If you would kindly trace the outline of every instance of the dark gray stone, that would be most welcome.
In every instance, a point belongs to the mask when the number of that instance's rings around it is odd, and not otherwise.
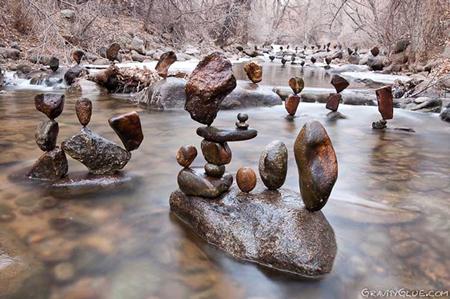
[[[108,174],[113,173],[123,168],[127,164],[131,157],[131,153],[122,148],[118,145],[94,133],[88,128],[82,128],[80,132],[63,142],[62,146],[65,152],[73,158],[81,162],[94,174]]]
[[[267,145],[261,154],[259,162],[259,170],[260,176],[265,186],[270,190],[275,190],[279,188],[284,184],[286,177],[287,173],[288,161],[288,152],[286,147],[284,143],[280,141],[276,140]]]
[[[67,174],[68,170],[68,164],[66,156],[64,152],[61,148],[57,147],[51,151],[45,152],[34,164],[28,174],[28,178],[29,177],[33,179],[48,180],[57,180],[63,178]]]
[[[282,104],[281,98],[275,93],[270,88],[253,84],[254,83],[247,83],[245,84],[239,84],[223,101],[220,105],[220,110],[226,110],[246,108],[253,107],[269,107]]]
[[[251,139],[257,137],[257,131],[253,129],[241,130],[237,129],[235,130],[219,129],[210,125],[209,127],[199,127],[196,132],[200,136],[204,138],[209,141],[221,143],[237,141],[242,141]]]
[[[39,147],[42,151],[50,151],[56,148],[56,144],[57,138],[59,131],[59,126],[57,122],[53,120],[49,120],[40,122],[36,130],[35,137],[36,142]]]
[[[224,175],[226,169],[225,165],[217,165],[209,163],[207,163],[204,168],[205,170],[205,172],[208,176],[220,178],[221,177]]]
[[[177,179],[179,187],[186,195],[194,196],[198,196],[208,198],[215,198],[219,196],[225,192],[229,190],[233,182],[233,176],[230,174],[225,174],[220,178],[210,177],[205,174],[202,168],[184,168],[179,173]]]
[[[448,108],[444,109],[440,114],[440,117],[443,121],[450,122],[450,108]]]
[[[228,193],[212,201],[199,197],[187,196],[182,192],[176,191],[171,194],[170,201],[171,210],[182,219],[189,224],[198,235],[208,242],[238,259],[254,262],[275,269],[309,277],[316,277],[330,272],[332,268],[337,249],[334,232],[322,212],[309,212],[303,205],[299,194],[289,190],[281,189],[279,191],[257,190],[250,193],[242,193],[236,188],[232,188]]]

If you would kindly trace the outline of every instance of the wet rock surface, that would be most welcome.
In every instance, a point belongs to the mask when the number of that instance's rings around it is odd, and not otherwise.
[[[144,138],[141,125],[139,114],[135,111],[110,118],[108,121],[110,125],[118,135],[125,147],[129,151],[133,151],[139,147]]]
[[[184,194],[192,196],[198,196],[208,198],[215,198],[219,196],[225,192],[229,190],[233,182],[233,176],[230,174],[225,174],[220,178],[213,177],[207,176],[204,172],[202,168],[184,168],[179,172],[177,180],[179,187],[183,192]]]
[[[28,174],[28,177],[34,179],[51,180],[55,180],[63,178],[67,174],[68,170],[68,164],[66,156],[64,152],[61,148],[57,147],[51,151],[45,152],[33,165],[31,169]]]
[[[79,121],[82,126],[87,126],[89,123],[91,118],[92,112],[92,103],[89,99],[85,98],[81,98],[76,101],[75,106],[76,114]]]
[[[170,51],[161,55],[155,68],[155,69],[161,77],[166,78],[168,74],[168,70],[169,68],[177,59],[175,52],[171,51]]]
[[[232,154],[231,150],[226,142],[222,143],[214,142],[209,141],[204,139],[201,143],[201,147],[203,155],[205,159],[208,163],[214,164],[219,166],[221,165],[225,165],[230,163],[232,158]]]
[[[1,228],[0,233],[0,298],[16,299],[23,298],[32,298],[41,299],[48,298],[49,294],[48,284],[49,278],[46,273],[43,265],[19,239],[11,231]]]
[[[79,161],[89,169],[91,173],[98,174],[105,174],[112,173],[123,168],[127,164],[131,157],[131,154],[116,144],[96,134],[87,128],[82,128],[82,130],[62,143],[62,147],[66,153],[74,159]]]
[[[330,139],[324,127],[318,121],[314,121],[305,124],[296,139],[294,146],[294,152],[299,174],[300,189],[306,208],[312,211],[320,210],[326,203],[338,176],[338,168],[336,155]]]
[[[226,168],[225,165],[217,165],[209,163],[207,163],[204,168],[205,169],[205,173],[209,176],[219,178],[223,176],[225,172]]]
[[[303,205],[299,194],[288,190],[282,189],[278,191],[259,191],[251,193],[242,193],[236,188],[232,188],[230,192],[214,200],[210,200],[193,196],[187,196],[179,191],[172,192],[170,199],[170,206],[172,211],[191,226],[200,237],[238,259],[250,261],[282,271],[291,272],[302,276],[315,277],[325,274],[331,271],[337,248],[333,229],[321,212],[309,212]]]
[[[59,131],[59,126],[57,122],[53,120],[49,120],[45,121],[41,121],[38,125],[35,135],[35,139],[37,144],[42,151],[50,151],[55,149],[58,135]]]
[[[288,152],[286,147],[284,143],[276,140],[267,145],[261,154],[259,162],[259,173],[262,180],[265,186],[270,190],[275,190],[281,187],[284,183],[286,179],[288,164]]]
[[[86,70],[82,67],[80,65],[76,65],[67,70],[67,71],[64,75],[64,80],[66,83],[66,84],[70,86],[71,85],[75,82],[77,78],[79,78],[86,73]]]
[[[209,126],[211,127],[199,127],[196,132],[200,136],[204,138],[209,141],[221,143],[230,142],[242,141],[252,139],[257,136],[257,131],[253,129],[241,130],[219,129],[215,127]]]
[[[282,102],[280,97],[269,88],[264,86],[257,85],[257,86],[252,85],[251,87],[252,83],[245,84],[240,84],[224,99],[220,105],[220,109],[224,110],[239,109],[253,107],[269,107],[281,104]]]
[[[262,66],[257,63],[253,61],[244,65],[244,70],[246,73],[248,78],[254,83],[258,83],[262,81]]]
[[[48,94],[40,94],[35,96],[34,102],[37,110],[45,114],[48,118],[53,119],[57,118],[62,112],[64,108],[64,103],[65,99],[64,95]]]
[[[256,174],[252,168],[248,167],[242,167],[240,168],[239,168],[236,174],[236,182],[239,188],[242,192],[248,193],[252,191],[256,186],[257,180]]]
[[[231,62],[222,54],[218,52],[214,52],[206,57],[199,63],[190,76],[186,86],[186,99],[185,108],[190,114],[192,119],[206,125],[210,125],[216,117],[220,105],[223,100],[236,86],[236,80],[233,74]]]

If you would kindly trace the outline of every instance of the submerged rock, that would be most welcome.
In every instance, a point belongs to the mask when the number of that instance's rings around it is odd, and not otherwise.
[[[89,169],[91,173],[98,174],[104,174],[113,173],[123,168],[127,164],[131,157],[131,153],[125,150],[118,145],[96,134],[87,128],[82,128],[81,131],[63,142],[62,147],[66,153],[74,159],[79,161]]]
[[[185,194],[189,196],[196,196],[208,198],[215,198],[219,196],[225,192],[229,190],[233,182],[233,176],[230,174],[224,174],[221,178],[211,177],[206,175],[201,168],[184,168],[179,172],[177,180],[180,190]]]
[[[260,176],[265,186],[270,190],[275,190],[279,188],[284,184],[286,177],[287,173],[288,161],[288,152],[286,147],[284,143],[280,141],[276,140],[267,145],[261,154],[259,162],[259,170]]]
[[[258,83],[262,81],[262,66],[257,63],[253,61],[244,65],[244,70],[246,73],[248,78],[254,83]]]
[[[118,135],[125,147],[127,151],[132,151],[138,148],[143,140],[144,137],[143,134],[139,114],[135,111],[128,113],[110,118],[108,121],[110,125]]]
[[[64,152],[61,148],[57,147],[51,151],[45,152],[33,165],[31,169],[28,174],[28,177],[33,179],[48,180],[57,180],[62,178],[67,175],[68,169],[68,164],[66,156]]]
[[[294,152],[299,174],[300,189],[304,203],[307,209],[313,211],[317,211],[324,207],[327,202],[328,198],[337,179],[338,173],[338,168],[336,155],[330,139],[325,129],[320,122],[314,121],[305,124],[296,139],[294,146]]]
[[[172,192],[170,199],[170,205],[173,212],[190,225],[197,234],[205,240],[238,259],[254,262],[275,269],[310,277],[320,276],[330,272],[332,268],[337,249],[334,231],[324,216],[321,212],[310,213],[303,205],[298,193],[283,189],[276,191],[262,191],[251,193],[242,193],[233,187],[228,193],[213,201],[198,197],[188,196],[179,191]]]
[[[185,108],[190,114],[192,119],[206,125],[210,125],[216,117],[221,103],[226,96],[236,87],[236,80],[233,74],[231,62],[222,54],[218,52],[214,52],[206,57],[199,63],[190,76],[186,86],[186,99]]]
[[[65,97],[64,95],[48,94],[40,94],[35,96],[34,102],[37,110],[45,114],[48,118],[53,119],[57,118],[62,112],[64,108],[64,103]]]
[[[170,51],[161,55],[155,69],[158,73],[158,75],[164,78],[166,78],[168,74],[168,70],[169,68],[177,59],[175,52],[171,51]]]
[[[36,142],[39,147],[42,151],[50,151],[55,149],[58,135],[59,131],[59,126],[57,122],[53,120],[48,120],[40,122],[36,130],[35,137]]]

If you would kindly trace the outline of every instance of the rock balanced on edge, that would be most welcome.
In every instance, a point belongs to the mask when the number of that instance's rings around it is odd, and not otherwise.
[[[378,106],[378,109],[382,117],[382,119],[376,122],[372,122],[372,129],[385,129],[388,120],[393,118],[393,101],[392,86],[385,86],[375,90],[376,94]]]
[[[341,118],[345,118],[346,117],[337,111],[340,103],[342,102],[342,97],[341,92],[346,89],[349,85],[349,82],[344,78],[338,75],[333,75],[331,82],[331,83],[334,87],[336,89],[336,93],[330,93],[327,99],[326,104],[326,109],[332,110],[331,111],[327,116],[329,120],[333,120]]]
[[[304,82],[302,78],[298,77],[294,77],[289,80],[289,85],[293,91],[293,94],[288,97],[285,101],[285,108],[289,114],[289,118],[292,119],[295,115],[299,104],[301,100],[299,93],[303,90],[304,86]]]

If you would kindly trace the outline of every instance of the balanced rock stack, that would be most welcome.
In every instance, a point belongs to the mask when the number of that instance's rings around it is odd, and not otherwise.
[[[250,62],[244,65],[244,70],[246,73],[248,78],[254,83],[258,83],[262,81],[262,66],[257,63],[253,61]]]
[[[45,114],[49,119],[40,123],[37,128],[35,135],[36,142],[39,147],[44,153],[34,164],[28,174],[29,178],[44,180],[56,180],[64,177],[68,171],[68,165],[65,153],[60,147],[56,146],[59,130],[59,126],[55,119],[63,112],[65,98],[64,95],[39,94],[35,98],[35,106],[37,110]]]
[[[69,138],[63,142],[62,147],[66,153],[86,166],[91,174],[111,174],[123,168],[127,164],[131,157],[130,151],[137,149],[143,140],[142,130],[139,116],[136,111],[108,119],[109,123],[122,141],[126,149],[124,149],[115,143],[91,131],[87,126],[89,124],[92,112],[92,102],[86,98],[77,100],[75,108],[78,119],[83,127],[80,132]]]
[[[378,109],[382,117],[382,119],[376,122],[372,122],[372,129],[385,129],[388,120],[393,118],[393,97],[392,90],[391,86],[385,86],[378,89],[377,88],[376,93],[378,105]]]
[[[294,77],[289,80],[289,85],[293,91],[293,94],[288,97],[285,101],[285,109],[287,110],[288,114],[288,118],[293,119],[296,113],[299,104],[301,100],[299,93],[303,90],[304,86],[304,82],[302,78],[298,77]]]
[[[330,118],[336,118],[336,115],[340,115],[342,119],[344,116],[337,112],[340,102],[342,102],[342,97],[341,92],[346,89],[349,85],[349,82],[344,78],[338,75],[333,75],[331,82],[331,83],[334,87],[336,91],[336,93],[331,93],[328,97],[326,105],[327,110],[328,109],[332,111],[327,115]]]
[[[236,80],[232,72],[231,62],[225,58],[223,54],[216,52],[207,56],[200,62],[192,73],[186,85],[186,100],[185,109],[189,112],[192,119],[208,126],[197,128],[197,134],[204,138],[201,143],[202,153],[207,163],[203,168],[189,167],[197,155],[197,151],[193,145],[181,147],[177,154],[177,162],[184,167],[178,174],[178,184],[180,189],[185,195],[211,198],[215,198],[228,191],[233,182],[233,176],[225,172],[225,166],[231,162],[232,154],[228,142],[242,141],[256,137],[258,131],[248,128],[247,115],[239,114],[235,129],[221,129],[210,126],[218,114],[220,102],[236,87]]]
[[[268,144],[261,154],[259,162],[259,170],[260,176],[265,186],[270,190],[276,190],[282,187],[286,179],[287,172],[288,166],[288,153],[286,145],[282,142],[277,140]]]

